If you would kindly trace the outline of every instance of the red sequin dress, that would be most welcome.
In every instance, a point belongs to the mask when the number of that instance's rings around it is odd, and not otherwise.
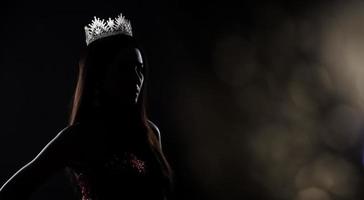
[[[100,129],[96,128],[87,128],[80,131],[88,134],[86,138],[80,139],[82,145],[79,148],[81,153],[69,162],[68,167],[74,176],[75,180],[78,185],[82,200],[148,200],[165,200],[165,189],[166,179],[163,175],[161,167],[157,158],[147,147],[147,143],[141,143],[142,139],[138,138],[136,139],[131,137],[119,139],[117,138],[111,139],[107,137],[100,137],[100,134],[92,134],[106,132],[102,127]]]
[[[84,164],[80,163],[72,167],[72,171],[73,171],[81,193],[82,200],[124,200],[131,199],[135,200],[148,199],[163,200],[164,198],[163,191],[159,179],[152,166],[147,161],[142,159],[132,152],[126,152],[118,154],[113,154],[109,157],[101,162],[90,163]]]

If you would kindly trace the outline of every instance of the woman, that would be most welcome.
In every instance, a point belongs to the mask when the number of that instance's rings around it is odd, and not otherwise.
[[[110,19],[106,22],[95,17],[90,27],[85,27],[87,48],[79,63],[79,74],[68,126],[61,131],[34,159],[22,168],[6,182],[0,190],[0,200],[15,200],[28,199],[34,190],[47,180],[50,176],[59,170],[67,170],[72,176],[78,188],[83,200],[150,199],[160,200],[165,199],[171,188],[171,170],[162,152],[160,140],[159,130],[147,117],[145,109],[145,88],[144,79],[147,67],[140,48],[132,35],[130,23],[121,14],[114,20]]]

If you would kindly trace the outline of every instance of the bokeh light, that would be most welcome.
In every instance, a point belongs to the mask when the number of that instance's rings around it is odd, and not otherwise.
[[[208,71],[199,70],[198,65],[193,59],[184,62],[191,67],[182,73],[181,77],[189,77],[187,84],[183,79],[177,81],[180,85],[173,105],[176,121],[189,121],[178,127],[181,131],[189,134],[180,137],[189,153],[186,160],[199,185],[210,194],[210,199],[237,199],[250,197],[240,193],[247,193],[267,199],[307,200],[362,199],[363,195],[360,188],[363,178],[362,167],[364,96],[364,28],[364,3],[357,2],[344,5],[337,3],[313,8],[293,16],[281,7],[268,4],[254,11],[256,15],[253,28],[229,28],[214,37]],[[275,11],[271,13],[265,13],[263,9]]]

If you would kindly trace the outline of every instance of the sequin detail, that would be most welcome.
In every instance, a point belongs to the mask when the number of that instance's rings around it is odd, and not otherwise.
[[[144,175],[146,172],[146,165],[144,161],[138,158],[135,154],[128,152],[124,152],[124,153],[121,158],[119,157],[121,156],[114,154],[110,160],[106,163],[105,162],[105,167],[112,171],[117,171],[121,169],[128,169],[128,168],[136,172],[141,175]]]
[[[127,160],[129,161],[131,166],[132,166],[132,168],[136,169],[139,173],[144,174],[145,172],[145,165],[144,161],[141,160],[137,158],[134,154],[130,154],[130,159]]]
[[[79,174],[75,174],[76,179],[78,183],[78,185],[81,191],[82,199],[83,200],[92,200],[91,197],[91,193],[89,189],[90,189],[87,181],[85,176],[81,173]]]
[[[121,153],[115,153],[106,158],[100,162],[96,163],[90,163],[86,165],[80,165],[78,170],[76,170],[75,175],[76,180],[78,183],[82,198],[82,200],[95,200],[100,198],[97,193],[100,192],[103,194],[104,187],[101,183],[113,182],[111,183],[116,184],[124,178],[129,179],[132,177],[136,180],[144,181],[148,178],[147,173],[149,173],[148,166],[147,162],[143,160],[135,154],[130,152],[123,152]],[[96,192],[97,189],[101,189],[100,190]],[[123,183],[119,184],[123,186]]]

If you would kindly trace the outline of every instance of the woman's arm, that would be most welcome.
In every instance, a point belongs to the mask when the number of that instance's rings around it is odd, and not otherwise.
[[[55,172],[64,168],[66,164],[68,158],[71,152],[69,138],[71,134],[73,127],[66,127],[53,139],[49,142],[35,158],[15,173],[0,189],[0,200],[20,200],[29,199],[34,190],[38,188],[47,178]]]

